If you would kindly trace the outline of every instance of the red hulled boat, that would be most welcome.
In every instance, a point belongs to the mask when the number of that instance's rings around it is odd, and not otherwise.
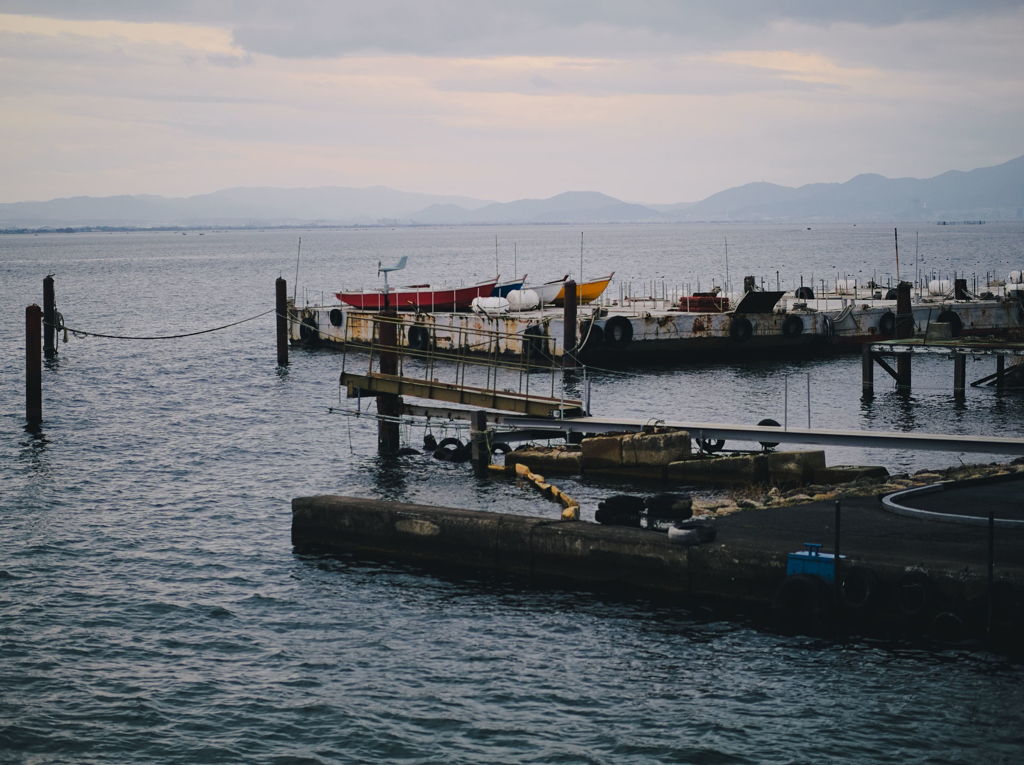
[[[427,285],[415,285],[399,288],[388,292],[388,306],[399,310],[444,311],[468,310],[473,300],[478,297],[490,297],[498,280],[494,279],[473,286],[452,288],[438,288]],[[340,301],[355,308],[365,310],[380,310],[384,308],[384,292],[382,291],[340,292],[335,295]]]

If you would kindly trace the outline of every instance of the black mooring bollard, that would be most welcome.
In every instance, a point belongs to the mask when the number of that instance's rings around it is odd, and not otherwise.
[[[41,349],[42,309],[34,303],[26,308],[26,335],[25,339],[26,357],[26,410],[27,430],[37,430],[42,422],[42,354]]]
[[[275,284],[276,292],[276,328],[277,350],[277,362],[279,366],[285,366],[289,364],[288,334],[288,312],[286,279],[278,277]]]
[[[55,339],[56,337],[57,327],[54,282],[52,275],[47,275],[43,281],[43,333],[44,343],[43,347],[44,353],[47,358],[54,356],[57,352]]]

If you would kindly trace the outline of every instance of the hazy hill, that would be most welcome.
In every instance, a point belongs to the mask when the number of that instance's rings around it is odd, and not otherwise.
[[[967,171],[950,171],[929,179],[898,178],[891,179],[875,174],[859,175],[843,183],[817,183],[795,188],[766,183],[753,183],[720,192],[682,211],[679,217],[685,220],[734,220],[738,221],[781,220],[951,220],[977,219],[996,220],[1024,218],[1024,155],[1001,165]]]
[[[469,198],[405,192],[383,187],[358,188],[332,187],[290,189],[270,188],[234,188],[180,199],[155,196],[74,197],[48,201],[0,204],[0,228],[26,228],[104,226],[144,227],[161,226],[252,226],[275,225],[598,223],[696,221],[807,221],[1024,220],[1024,155],[1001,165],[967,171],[950,171],[929,179],[889,178],[875,174],[859,175],[843,183],[816,183],[795,188],[760,182],[724,190],[696,203],[645,205],[625,202],[595,191],[566,192],[546,199],[524,199],[502,204]]]
[[[386,221],[409,222],[412,213],[434,204],[454,204],[471,209],[489,204],[485,201],[462,197],[435,195],[399,191],[383,187],[358,188],[321,187],[292,189],[270,188],[233,188],[197,196],[178,198],[145,195],[104,197],[71,197],[42,202],[27,202],[0,204],[0,227],[91,226],[238,226],[305,224],[371,224]]]
[[[528,223],[598,223],[664,221],[665,217],[649,207],[628,203],[597,192],[566,192],[547,199],[527,199],[506,203],[493,203],[475,210],[467,210],[454,205],[433,206],[413,214],[413,219],[419,223],[472,223],[485,224],[500,223],[505,224]]]

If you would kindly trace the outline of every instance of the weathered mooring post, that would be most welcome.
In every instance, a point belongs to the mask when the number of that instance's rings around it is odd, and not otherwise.
[[[285,278],[277,277],[275,284],[276,330],[277,362],[278,366],[287,366],[289,363],[287,286]]]
[[[47,358],[53,357],[57,352],[55,339],[57,328],[54,282],[52,275],[47,275],[43,281],[43,347],[44,353]]]
[[[914,322],[911,305],[911,286],[909,282],[901,281],[897,286],[897,296],[895,338],[899,339],[912,338],[914,331]],[[898,353],[897,360],[897,392],[909,393],[911,389],[911,367],[912,353]]]
[[[487,473],[490,462],[490,450],[487,443],[487,419],[486,412],[482,410],[472,411],[470,422],[470,439],[471,461],[474,471],[478,475],[483,475]]]
[[[874,394],[874,358],[871,345],[870,343],[865,343],[862,347],[862,398],[872,398]]]
[[[961,400],[965,398],[966,388],[966,354],[958,353],[953,356],[954,366],[954,399]]]
[[[378,416],[378,454],[383,455],[392,455],[397,453],[400,447],[400,438],[399,419],[401,415],[402,403],[401,397],[395,394],[377,394],[376,401]],[[387,293],[385,293],[383,310],[379,313],[377,322],[379,343],[381,348],[379,359],[379,370],[382,375],[397,375],[398,370],[397,341],[398,313],[389,307]]]
[[[38,430],[42,422],[42,392],[41,388],[42,374],[42,357],[41,336],[43,311],[38,305],[34,304],[26,307],[26,334],[25,338],[26,358],[26,417],[28,430]]]
[[[577,285],[574,280],[567,280],[564,286],[564,292],[565,296],[563,310],[563,354],[562,361],[564,367],[573,365],[571,353],[575,350],[577,342],[577,334],[578,294]]]

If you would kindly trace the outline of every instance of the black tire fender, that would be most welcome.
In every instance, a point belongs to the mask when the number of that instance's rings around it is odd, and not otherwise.
[[[885,336],[890,336],[894,334],[896,326],[896,318],[894,312],[888,311],[879,318],[878,327],[879,334]]]
[[[545,326],[540,324],[535,324],[527,327],[523,332],[522,348],[524,357],[529,358],[544,357],[548,355],[548,340]]]
[[[789,315],[782,321],[782,334],[787,337],[796,337],[803,333],[804,329],[804,325],[803,321],[799,316],[793,315]]]
[[[698,439],[697,444],[702,451],[709,454],[714,453],[719,451],[725,446],[725,439]]]
[[[961,319],[957,313],[951,310],[943,310],[935,321],[949,324],[952,337],[960,337],[962,333],[963,323]]]
[[[605,343],[614,348],[623,348],[629,345],[633,338],[634,334],[632,323],[627,317],[621,316],[613,316],[605,322],[603,332]]]
[[[750,321],[746,318],[742,316],[734,316],[730,325],[729,333],[732,340],[739,343],[746,342],[752,335],[753,331],[753,327]]]
[[[866,610],[870,608],[876,603],[879,584],[878,578],[872,570],[857,566],[842,566],[840,576],[840,597],[845,607],[852,610]]]
[[[460,461],[458,458],[465,447],[459,439],[449,437],[441,440],[434,451],[432,456],[442,461]]]
[[[302,319],[299,329],[300,338],[303,343],[309,346],[315,346],[319,344],[320,338],[320,331],[315,315],[309,314]]]
[[[407,331],[407,346],[411,349],[425,351],[430,349],[432,343],[429,330],[426,327],[419,324],[412,324]]]
[[[770,418],[761,419],[757,424],[759,426],[767,426],[780,427],[780,423]],[[773,448],[779,445],[779,442],[769,442],[761,441],[760,444],[763,448],[768,449]]]
[[[907,616],[914,617],[922,616],[931,610],[934,599],[933,585],[928,575],[920,571],[910,571],[901,577],[896,588],[896,604],[901,613]]]
[[[812,288],[808,286],[803,286],[796,289],[794,296],[796,299],[803,300],[814,299],[814,293]]]
[[[329,316],[329,320],[332,325],[336,327],[341,327],[344,322],[344,312],[338,308],[330,309]]]

